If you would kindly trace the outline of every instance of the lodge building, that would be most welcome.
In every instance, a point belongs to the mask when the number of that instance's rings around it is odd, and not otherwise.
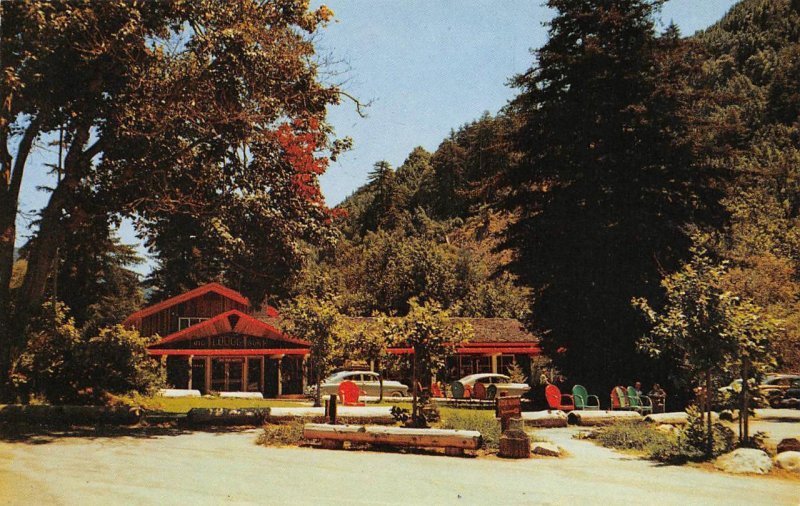
[[[136,312],[128,317],[123,324],[136,329],[144,336],[165,336],[148,347],[149,354],[160,359],[166,370],[168,384],[175,388],[197,389],[203,393],[233,391],[261,392],[265,397],[280,397],[301,395],[305,388],[308,371],[309,342],[282,333],[278,311],[272,307],[253,308],[247,298],[235,291],[216,283],[210,283]],[[526,369],[532,357],[541,354],[537,339],[525,331],[517,320],[500,318],[464,318],[473,326],[474,336],[470,341],[459,346],[447,365],[447,380],[454,380],[469,374],[483,372],[504,372],[514,360]],[[399,354],[410,353],[410,349],[394,348],[389,352]]]

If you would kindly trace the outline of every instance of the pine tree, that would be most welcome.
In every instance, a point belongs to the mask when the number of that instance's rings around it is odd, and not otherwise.
[[[685,228],[693,219],[699,173],[692,164],[692,145],[685,142],[686,122],[680,104],[688,94],[682,60],[671,60],[681,42],[672,28],[662,39],[655,35],[653,17],[662,1],[614,0],[600,3],[588,0],[550,0],[547,4],[558,11],[550,25],[548,42],[536,53],[537,63],[512,81],[521,91],[509,106],[509,113],[521,118],[516,142],[522,161],[510,171],[506,182],[512,191],[504,206],[519,213],[520,219],[508,230],[507,243],[518,251],[513,267],[526,284],[542,289],[532,316],[536,326],[547,331],[542,344],[556,359],[557,365],[573,379],[604,387],[636,379],[647,380],[653,371],[645,358],[636,353],[635,341],[644,330],[629,301],[635,296],[658,299],[660,271],[674,269],[690,247]]]

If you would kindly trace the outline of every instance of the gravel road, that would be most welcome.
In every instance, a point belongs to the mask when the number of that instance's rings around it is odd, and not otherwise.
[[[361,451],[332,451],[309,448],[266,448],[253,444],[259,431],[229,432],[199,432],[152,436],[138,433],[112,437],[64,437],[0,443],[0,504],[349,504],[650,504],[799,505],[800,482],[758,477],[736,477],[689,467],[664,467],[595,446],[589,442],[570,439],[575,428],[543,430],[541,434],[566,449],[571,455],[562,459],[538,458],[522,461],[509,461],[493,458],[458,458],[430,455],[384,453]]]

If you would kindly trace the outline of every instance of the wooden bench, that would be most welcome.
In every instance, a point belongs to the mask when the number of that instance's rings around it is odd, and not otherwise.
[[[464,450],[476,450],[482,446],[482,437],[479,431],[435,429],[417,429],[409,428],[351,425],[310,424],[304,424],[304,438],[309,439],[320,440],[324,448],[335,449],[342,449],[344,441],[406,447],[427,447],[444,448],[447,455],[459,456],[464,454]]]

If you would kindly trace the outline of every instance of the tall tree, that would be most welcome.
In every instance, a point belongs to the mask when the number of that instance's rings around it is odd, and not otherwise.
[[[659,297],[660,271],[675,269],[690,247],[685,227],[697,218],[694,214],[701,174],[692,163],[693,146],[683,139],[691,139],[681,105],[689,101],[692,58],[670,58],[683,43],[673,29],[661,39],[655,35],[653,17],[662,2],[647,0],[550,0],[547,4],[557,12],[549,27],[549,41],[536,52],[536,65],[512,80],[521,93],[509,104],[509,112],[522,122],[515,140],[522,159],[508,174],[507,184],[511,190],[503,205],[519,213],[520,219],[508,229],[507,244],[518,252],[513,267],[525,283],[542,290],[533,311],[533,323],[546,331],[542,342],[564,372],[574,379],[605,387],[635,378],[647,380],[651,370],[644,357],[636,355],[635,341],[644,330],[629,302],[633,296]]]
[[[57,249],[67,230],[87,216],[118,215],[135,218],[141,235],[152,238],[161,232],[160,222],[178,213],[198,217],[204,233],[242,280],[242,290],[257,303],[269,292],[280,292],[284,272],[300,267],[304,239],[317,243],[331,238],[329,218],[316,178],[327,168],[320,151],[331,148],[334,154],[341,144],[329,142],[331,130],[324,122],[326,106],[339,101],[339,89],[320,83],[310,35],[333,14],[325,6],[309,12],[307,2],[299,0],[220,2],[210,0],[142,2],[114,1],[94,3],[63,1],[1,2],[3,83],[0,92],[0,269],[0,369],[5,377],[11,357],[25,344],[18,341],[31,313],[40,308]],[[63,129],[66,145],[62,177],[45,205],[28,257],[28,268],[20,288],[12,296],[10,285],[20,188],[36,138]],[[180,237],[185,231],[172,229]]]

